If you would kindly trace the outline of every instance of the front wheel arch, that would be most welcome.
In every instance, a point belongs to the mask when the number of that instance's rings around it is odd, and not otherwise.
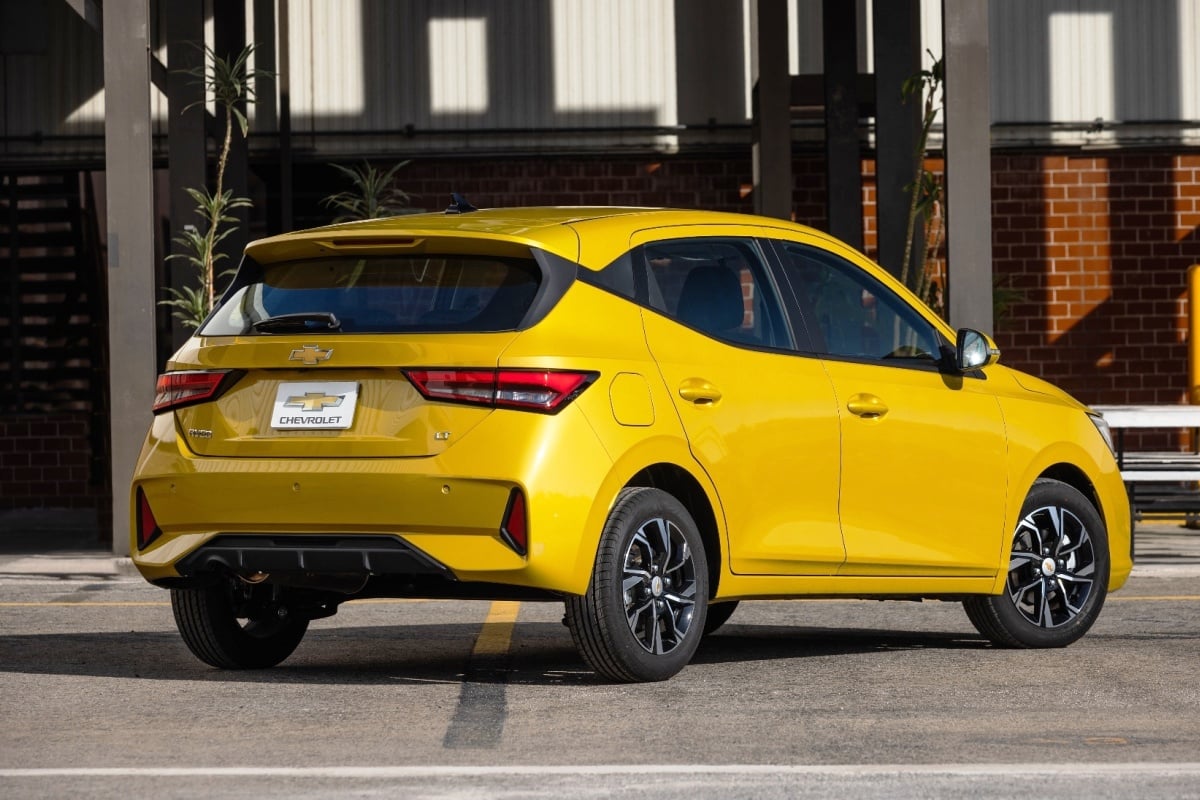
[[[994,644],[1006,647],[1029,648],[1065,647],[1080,638],[1092,627],[1105,602],[1111,567],[1108,535],[1102,516],[1091,500],[1076,488],[1059,480],[1044,478],[1036,481],[1023,501],[1020,516],[1008,537],[1003,586],[999,594],[965,598],[963,605],[974,627]]]

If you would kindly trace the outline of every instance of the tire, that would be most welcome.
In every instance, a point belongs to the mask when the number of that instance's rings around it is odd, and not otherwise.
[[[264,585],[250,586],[228,580],[211,587],[171,590],[171,601],[177,627],[185,643],[195,656],[211,666],[223,669],[262,669],[277,665],[293,653],[305,634],[309,623],[307,618],[294,615],[273,596],[271,587]]]
[[[593,573],[586,594],[566,599],[566,620],[576,646],[586,662],[603,677],[618,682],[662,681],[673,676],[689,663],[704,633],[708,594],[708,568],[702,541],[691,515],[677,499],[658,489],[635,487],[622,490],[608,518],[600,540]]]
[[[723,626],[731,617],[739,605],[739,601],[730,601],[708,604],[707,612],[703,632],[704,636],[711,634]]]
[[[1056,480],[1042,479],[1036,481],[1025,501],[1012,540],[1005,591],[1002,595],[967,598],[963,608],[978,631],[996,645],[1017,648],[1050,648],[1067,646],[1082,637],[1091,627],[1101,611],[1107,593],[1109,558],[1106,528],[1094,506],[1077,489]]]

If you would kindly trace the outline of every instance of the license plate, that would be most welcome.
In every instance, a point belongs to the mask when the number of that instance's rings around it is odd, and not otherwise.
[[[282,430],[342,430],[351,428],[357,402],[358,384],[354,382],[290,382],[279,385],[275,399],[271,422],[271,428]]]

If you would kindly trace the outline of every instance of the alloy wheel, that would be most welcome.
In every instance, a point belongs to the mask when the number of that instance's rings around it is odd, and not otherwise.
[[[1070,622],[1079,615],[1092,592],[1096,573],[1096,559],[1091,536],[1080,518],[1065,508],[1058,506],[1043,506],[1027,514],[1015,529],[1007,582],[1008,594],[1017,611],[1032,624],[1041,628],[1055,628]]]
[[[631,632],[644,650],[655,655],[670,653],[682,642],[692,623],[697,588],[696,569],[692,552],[682,531],[674,522],[661,518],[653,518],[643,523],[632,536],[624,555],[622,584],[625,612]]]

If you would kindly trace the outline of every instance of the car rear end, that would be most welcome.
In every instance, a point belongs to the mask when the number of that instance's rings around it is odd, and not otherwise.
[[[611,461],[577,402],[599,375],[596,366],[552,353],[506,361],[505,354],[517,339],[551,315],[575,283],[575,234],[561,223],[518,226],[493,220],[465,223],[430,216],[395,225],[344,226],[253,244],[220,306],[159,377],[153,420],[132,484],[132,555],[144,577],[163,586],[197,586],[220,576],[354,596],[367,594],[472,596],[501,596],[505,590],[582,591],[594,550],[580,549],[580,535]],[[571,452],[570,461],[546,459],[554,452]]]

